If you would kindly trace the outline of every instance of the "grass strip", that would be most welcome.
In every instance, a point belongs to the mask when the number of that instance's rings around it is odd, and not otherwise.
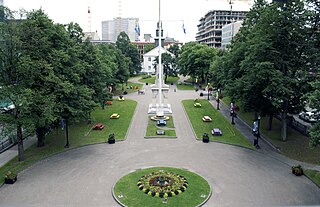
[[[164,127],[160,127],[156,125],[156,121],[151,120],[149,116],[149,118],[147,130],[146,135],[147,139],[149,137],[160,137],[158,138],[165,137],[176,137],[176,133],[174,127],[174,125],[173,120],[171,115],[170,118],[170,119],[166,121],[166,126]],[[165,134],[163,135],[157,135],[156,132],[157,130],[161,130],[165,131]]]
[[[215,109],[214,110],[213,106],[206,100],[201,99],[197,101],[203,106],[199,107],[194,107],[195,100],[186,100],[182,101],[184,107],[186,111],[193,128],[195,132],[197,139],[202,139],[202,134],[206,133],[210,135],[210,141],[218,141],[224,143],[241,146],[252,149],[255,149],[248,140],[235,128],[231,124],[229,120],[228,120],[221,114]],[[215,136],[211,135],[211,130],[214,128],[218,128],[222,131],[223,135],[221,136]],[[202,121],[202,116],[209,116],[212,118],[212,122],[206,122]]]
[[[320,171],[315,170],[305,169],[304,172],[307,176],[311,179],[319,186],[320,186]]]

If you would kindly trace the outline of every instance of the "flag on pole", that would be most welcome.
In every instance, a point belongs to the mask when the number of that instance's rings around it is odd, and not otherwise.
[[[140,36],[140,27],[138,22],[136,22],[135,27],[134,29],[138,36]]]
[[[184,34],[186,34],[186,30],[184,25],[184,21],[182,27]]]

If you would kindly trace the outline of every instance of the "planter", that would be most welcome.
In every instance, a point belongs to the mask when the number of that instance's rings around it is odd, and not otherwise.
[[[13,177],[15,178],[5,178],[5,183],[8,184],[14,184],[17,180],[17,176]]]
[[[17,176],[16,174],[11,172],[12,171],[8,171],[5,175],[5,183],[8,184],[14,184],[17,180]]]
[[[108,141],[109,144],[114,144],[115,143],[115,139],[114,134],[109,134]]]
[[[292,169],[292,173],[297,176],[300,176],[304,174],[303,171],[302,167],[299,165],[297,166],[293,166]]]
[[[202,141],[205,143],[209,143],[209,136],[206,132],[205,134],[204,132]]]
[[[115,139],[108,139],[108,143],[111,144],[115,144]]]

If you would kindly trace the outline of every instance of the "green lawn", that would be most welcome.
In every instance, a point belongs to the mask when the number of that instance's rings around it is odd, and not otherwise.
[[[202,135],[205,133],[209,133],[210,141],[217,141],[230,144],[237,145],[249,148],[254,150],[254,148],[248,140],[236,129],[231,125],[230,120],[228,120],[221,114],[215,109],[213,107],[207,100],[200,99],[199,101],[203,107],[194,107],[194,100],[186,100],[182,101],[183,104],[193,128],[196,134],[197,139],[202,139]],[[214,128],[218,128],[222,131],[223,135],[221,136],[212,136],[210,131]],[[206,115],[212,117],[212,122],[203,122],[202,117]]]
[[[69,135],[70,149],[90,144],[98,143],[102,143],[106,141],[109,134],[114,132],[116,140],[124,140],[137,104],[134,100],[126,100],[122,102],[115,100],[112,105],[106,106],[105,110],[98,108],[92,113],[93,121],[89,126],[86,122],[75,123],[69,126]],[[65,132],[59,128],[49,133],[46,138],[44,147],[38,148],[34,145],[25,150],[25,154],[26,160],[22,162],[18,162],[17,157],[13,159],[4,166],[0,168],[0,180],[4,180],[4,173],[9,170],[17,173],[38,161],[60,152],[67,151],[64,147],[65,143]],[[91,127],[96,123],[103,123],[106,127],[102,130],[91,130]],[[116,113],[120,114],[120,119],[111,119],[109,118],[112,113]]]
[[[158,127],[156,124],[156,121],[154,121],[149,118],[147,130],[146,135],[146,137],[176,137],[176,133],[174,129],[174,126],[172,117],[171,115],[169,120],[167,120],[166,128],[162,127]],[[163,130],[165,131],[165,135],[157,135],[156,132],[158,130]]]
[[[176,83],[179,79],[179,77],[173,76],[168,76],[166,83],[167,84]]]
[[[148,78],[143,78],[139,79],[139,82],[147,83],[152,84],[154,84],[156,79],[156,78],[157,77],[153,76]]]
[[[195,90],[195,86],[188,84],[180,83],[182,84],[178,84],[176,85],[178,90]]]
[[[208,183],[205,179],[198,175],[192,172],[180,169],[172,168],[163,168],[153,168],[138,170],[123,177],[115,184],[114,190],[115,196],[123,195],[123,197],[119,199],[121,203],[131,207],[152,206],[152,207],[169,206],[193,207],[198,205],[206,199],[210,192],[210,187]],[[188,188],[182,193],[178,195],[172,197],[168,197],[168,200],[166,204],[162,203],[163,199],[158,197],[153,197],[144,193],[138,188],[137,183],[142,176],[149,173],[162,170],[176,173],[183,176],[187,179],[188,183]],[[205,198],[201,197],[201,195],[205,195]]]
[[[261,120],[261,127],[260,127],[262,134],[270,140],[275,146],[279,147],[282,153],[288,157],[292,158],[292,159],[314,164],[320,165],[320,148],[319,146],[313,149],[309,148],[309,138],[301,134],[301,133],[290,127],[288,127],[287,135],[288,140],[285,142],[281,141],[281,123],[278,119],[274,118],[273,123],[272,130],[270,131],[267,129],[268,117],[262,117]],[[243,119],[250,125],[253,125],[254,113],[252,112],[245,112],[240,108],[238,115]],[[224,97],[223,102],[230,106],[230,100],[228,97]]]
[[[305,174],[309,177],[316,183],[317,183],[319,187],[320,185],[320,171],[314,170],[310,170],[306,169],[305,171],[304,169],[304,174]]]
[[[139,78],[139,82],[148,83],[150,84],[154,84],[156,79],[156,76],[151,76],[153,77],[146,78],[142,77],[140,80]],[[167,79],[166,84],[176,83],[179,79],[179,77],[171,76],[170,75]]]
[[[124,91],[128,92],[129,93],[138,92],[136,91],[139,91],[137,90],[142,88],[143,84],[137,83],[133,83],[128,81],[128,83],[127,84],[123,84],[124,89],[122,91],[122,84],[118,84],[115,91],[113,93],[114,97],[115,96],[123,95]],[[130,86],[132,86],[132,89],[130,89]],[[139,87],[138,88],[138,89],[135,88]]]

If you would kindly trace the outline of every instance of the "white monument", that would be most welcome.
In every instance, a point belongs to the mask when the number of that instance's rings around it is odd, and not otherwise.
[[[162,116],[167,113],[167,115],[172,114],[171,105],[167,103],[167,95],[169,90],[169,86],[165,84],[164,85],[163,73],[163,69],[161,59],[162,38],[163,34],[161,16],[161,0],[159,0],[159,19],[157,31],[158,41],[159,47],[159,61],[157,66],[156,77],[156,81],[154,85],[151,85],[151,88],[153,96],[153,101],[149,106],[148,113],[151,114],[155,114],[158,116]]]

